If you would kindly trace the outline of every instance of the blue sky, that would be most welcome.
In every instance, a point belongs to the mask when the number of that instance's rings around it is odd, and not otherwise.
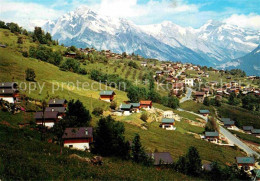
[[[181,26],[197,28],[201,26],[211,19],[217,20],[240,26],[242,27],[260,30],[260,0],[0,0],[0,19],[6,21],[13,21],[18,23],[22,26],[30,29],[35,26],[42,26],[46,20],[51,20],[56,19],[65,13],[73,10],[80,6],[85,5],[102,14],[115,17],[120,17],[128,19],[137,24],[156,24],[166,20],[171,21]]]

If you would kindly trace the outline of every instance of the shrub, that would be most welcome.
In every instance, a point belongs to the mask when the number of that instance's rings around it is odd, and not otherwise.
[[[26,74],[26,80],[29,81],[35,81],[36,75],[33,69],[29,68],[27,68],[25,72]]]
[[[28,57],[29,55],[27,51],[23,51],[22,54],[24,57]]]
[[[148,118],[147,112],[143,112],[141,115],[140,119],[145,122],[149,119]]]
[[[103,109],[99,107],[98,107],[94,108],[94,109],[92,113],[93,114],[96,116],[99,116],[103,114]]]

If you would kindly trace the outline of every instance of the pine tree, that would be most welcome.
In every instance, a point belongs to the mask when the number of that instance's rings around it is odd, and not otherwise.
[[[191,146],[188,151],[187,155],[186,156],[188,165],[187,163],[187,170],[188,174],[193,176],[197,176],[201,173],[202,169],[201,159],[198,151],[195,147]]]

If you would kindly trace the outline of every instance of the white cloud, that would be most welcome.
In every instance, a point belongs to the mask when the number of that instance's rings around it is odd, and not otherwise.
[[[238,15],[239,14],[234,14],[232,15],[228,18],[224,20],[223,21],[229,24],[236,25],[240,27],[253,29],[258,30],[260,30],[260,15],[252,14],[246,15],[242,14]]]
[[[0,5],[1,3],[0,10],[0,19],[5,21],[8,22],[12,22],[10,21],[17,23],[24,28],[32,30],[34,26],[42,26],[46,20],[53,19],[57,18],[58,17],[65,12],[61,11],[58,11],[39,4],[33,3],[15,2],[3,0],[0,0]]]

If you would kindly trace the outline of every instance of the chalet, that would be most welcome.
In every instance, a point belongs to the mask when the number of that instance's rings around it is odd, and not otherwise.
[[[157,76],[162,76],[163,75],[163,71],[157,71],[155,72]]]
[[[243,126],[242,128],[244,132],[249,133],[251,133],[251,130],[254,129],[253,126]]]
[[[18,95],[19,91],[18,90],[10,89],[0,89],[0,101],[1,99],[3,100],[13,104],[17,102],[18,101],[19,93]]]
[[[260,129],[253,129],[252,128],[251,133],[256,136],[260,136]]]
[[[255,161],[254,157],[236,157],[236,162],[239,168],[244,167],[248,170],[248,169],[251,170],[252,170],[255,165]]]
[[[209,141],[217,142],[217,141],[219,138],[219,133],[216,131],[212,132],[205,132],[205,139],[207,139]]]
[[[152,101],[146,100],[148,101],[140,101],[140,107],[146,109],[151,109],[152,107]]]
[[[75,58],[76,57],[76,53],[74,52],[66,52],[66,57]]]
[[[203,116],[207,116],[211,113],[210,112],[209,110],[199,110],[199,113],[203,115]]]
[[[0,89],[17,89],[18,87],[17,83],[13,82],[1,82],[0,85]]]
[[[64,117],[66,112],[66,107],[46,107],[45,111],[48,112],[58,112],[58,118],[60,119]]]
[[[201,75],[205,72],[202,71],[198,71],[198,75]]]
[[[50,99],[48,103],[49,107],[66,107],[66,105],[67,101],[64,99],[51,99],[51,101]]]
[[[109,102],[113,101],[115,95],[116,95],[114,91],[101,91],[100,94],[100,100],[101,100]]]
[[[141,62],[141,66],[146,67],[147,67],[147,62]]]
[[[43,117],[43,112],[36,112],[35,115],[36,124],[38,125],[42,125],[43,121],[44,122],[44,126],[48,128],[52,128],[53,127],[55,123],[59,121],[58,114],[60,114],[56,111],[52,112],[53,111],[45,111]]]
[[[209,86],[213,87],[218,85],[218,82],[216,81],[211,81],[210,83],[209,81]]]
[[[170,130],[174,130],[177,128],[174,127],[175,123],[175,120],[170,118],[163,118],[162,121],[161,125],[163,129]]]
[[[194,86],[194,79],[192,78],[185,78],[185,85],[192,86],[190,87]]]
[[[208,97],[210,93],[210,88],[202,88],[202,91],[205,92],[206,97]]]
[[[176,95],[179,95],[179,91],[183,91],[184,89],[184,84],[180,82],[176,83],[175,82],[172,86],[173,93]]]
[[[164,79],[166,80],[164,81],[169,82],[173,82],[174,79],[170,77],[168,77]]]
[[[93,141],[93,128],[91,127],[81,127],[79,128],[66,128],[62,137],[64,144],[65,147],[74,148],[72,149],[86,150],[90,149],[90,145]]]
[[[231,87],[237,87],[239,84],[237,82],[233,81],[230,82]]]
[[[138,113],[139,112],[141,107],[140,104],[141,103],[129,103],[133,106],[132,109],[133,111]]]
[[[230,121],[232,120],[228,121],[223,121],[225,127],[227,128],[231,128],[232,129],[235,125],[235,121]]]
[[[6,45],[0,44],[1,49],[2,48],[6,48]]]
[[[205,72],[204,77],[208,77],[207,78],[210,76],[208,75],[210,74],[206,73]]]
[[[205,100],[204,99],[206,96],[205,92],[195,92],[194,97],[196,101],[201,103]]]
[[[212,163],[206,163],[202,165],[202,170],[204,171],[208,171],[208,172],[212,171],[213,166]]]
[[[121,111],[123,115],[130,115],[132,113],[133,105],[129,104],[121,104],[119,108],[120,108],[120,112]]]
[[[173,160],[169,152],[156,152],[154,153],[148,153],[148,156],[154,160],[154,165],[156,166],[163,165],[172,164],[173,162]]]

